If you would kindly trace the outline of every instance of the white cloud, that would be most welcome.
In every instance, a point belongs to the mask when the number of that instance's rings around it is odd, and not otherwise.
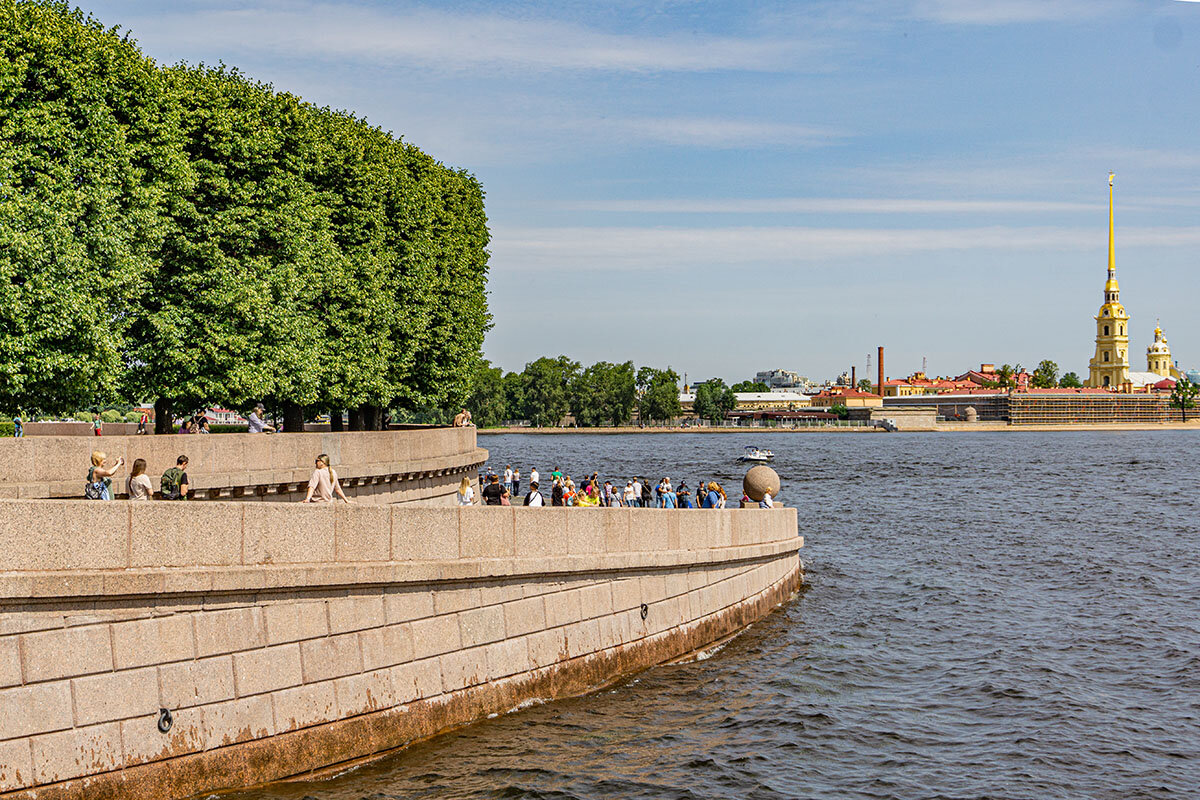
[[[677,228],[595,227],[517,228],[495,227],[491,247],[493,267],[499,271],[559,271],[570,273],[598,270],[649,270],[715,266],[730,268],[766,264],[781,266],[821,263],[843,259],[951,251],[1102,252],[1104,229],[1090,228],[992,226],[967,228],[915,229],[774,227]],[[1146,227],[1121,230],[1118,236],[1121,248],[1200,247],[1200,227]]]
[[[554,19],[520,18],[489,14],[461,14],[422,9],[374,8],[314,3],[294,3],[231,9],[215,8],[154,13],[126,23],[138,39],[179,46],[204,47],[209,53],[226,49],[325,58],[368,60],[373,63],[408,64],[444,71],[489,67],[556,70],[563,69],[630,72],[743,70],[778,71],[794,65],[814,48],[794,40],[674,34],[659,36],[612,33]]]
[[[1098,205],[1086,203],[1028,200],[950,200],[907,198],[765,198],[681,199],[590,201],[567,205],[571,209],[588,211],[648,213],[757,214],[790,213],[819,214],[832,213],[859,214],[956,214],[1033,213],[1094,211]]]
[[[921,19],[950,24],[977,25],[999,25],[1019,23],[1067,21],[1097,17],[1111,12],[1118,4],[1110,0],[915,0],[912,9],[913,15]]]
[[[628,141],[663,144],[672,146],[723,149],[769,146],[808,147],[831,144],[843,137],[837,131],[819,126],[740,119],[713,117],[607,118],[570,121],[564,127]]]

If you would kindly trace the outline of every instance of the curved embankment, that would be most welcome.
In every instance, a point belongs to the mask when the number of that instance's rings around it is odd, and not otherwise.
[[[159,477],[182,454],[189,456],[188,472],[194,499],[293,501],[303,499],[316,454],[329,454],[347,495],[366,503],[437,502],[453,505],[453,495],[464,474],[474,479],[479,466],[486,461],[487,451],[477,448],[474,428],[432,428],[379,432],[115,436],[94,437],[52,436],[0,439],[0,498],[38,499],[51,498],[81,498],[92,451],[105,451],[110,466],[121,456],[127,462],[112,486],[119,497],[125,494],[125,479],[135,458],[147,459],[147,473],[157,491]]]
[[[144,503],[0,499],[0,797],[170,800],[318,773],[376,755],[534,699],[579,693],[717,642],[759,618],[790,595],[801,580],[796,510],[537,509],[211,502]],[[361,434],[385,451],[410,432]],[[475,453],[473,431],[456,431],[462,451]],[[347,455],[347,443],[322,440],[322,449]],[[248,444],[290,447],[283,436]]]

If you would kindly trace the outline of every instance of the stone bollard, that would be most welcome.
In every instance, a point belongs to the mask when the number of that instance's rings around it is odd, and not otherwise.
[[[780,489],[780,480],[778,474],[770,467],[763,465],[756,465],[747,472],[743,480],[743,489],[745,494],[757,503],[763,499],[764,493],[769,491],[773,499],[778,496]]]

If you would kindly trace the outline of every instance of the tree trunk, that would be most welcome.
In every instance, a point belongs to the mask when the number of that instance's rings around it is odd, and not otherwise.
[[[341,432],[344,430],[343,419],[343,411],[340,409],[332,409],[329,411],[330,415],[330,428],[331,432]]]
[[[382,407],[371,405],[363,405],[360,410],[362,417],[363,430],[372,431],[377,431],[381,430],[382,422]]]
[[[363,416],[360,408],[352,408],[348,410],[348,426],[350,431],[360,431],[364,430],[363,425]]]
[[[173,414],[169,400],[160,398],[155,401],[154,408],[155,412],[154,429],[155,434],[170,434],[174,432],[173,427]]]
[[[297,433],[304,432],[304,408],[298,404],[291,402],[284,402],[282,406],[284,421],[284,432],[293,433]]]

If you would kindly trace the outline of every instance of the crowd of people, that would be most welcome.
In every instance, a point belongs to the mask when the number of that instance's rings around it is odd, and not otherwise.
[[[315,464],[303,503],[333,502],[337,498],[348,504],[352,502],[345,494],[328,455],[323,453],[315,457]],[[125,459],[120,457],[111,466],[107,465],[108,457],[104,451],[94,451],[91,455],[91,465],[88,469],[84,492],[85,499],[114,500],[113,481],[125,464]],[[160,478],[158,496],[161,500],[188,500],[191,490],[187,469],[190,460],[186,454],[178,456],[175,466],[164,471]],[[155,490],[150,477],[146,474],[147,462],[142,458],[136,458],[131,466],[125,485],[127,498],[132,501],[146,501],[155,499]]]
[[[667,509],[686,508],[720,509],[728,507],[729,500],[724,488],[715,481],[698,480],[690,488],[685,480],[674,486],[669,477],[664,477],[655,484],[641,476],[628,477],[622,487],[619,480],[601,479],[598,473],[594,472],[577,483],[557,467],[549,474],[549,502],[542,492],[540,474],[536,468],[530,470],[529,490],[522,496],[520,470],[508,464],[501,475],[489,467],[480,480],[481,488],[477,495],[469,478],[463,478],[456,498],[460,507],[478,504],[504,506],[520,505],[527,506],[663,508]],[[770,509],[774,504],[769,493],[757,505]],[[744,507],[753,504],[749,497],[743,495],[740,505]]]

